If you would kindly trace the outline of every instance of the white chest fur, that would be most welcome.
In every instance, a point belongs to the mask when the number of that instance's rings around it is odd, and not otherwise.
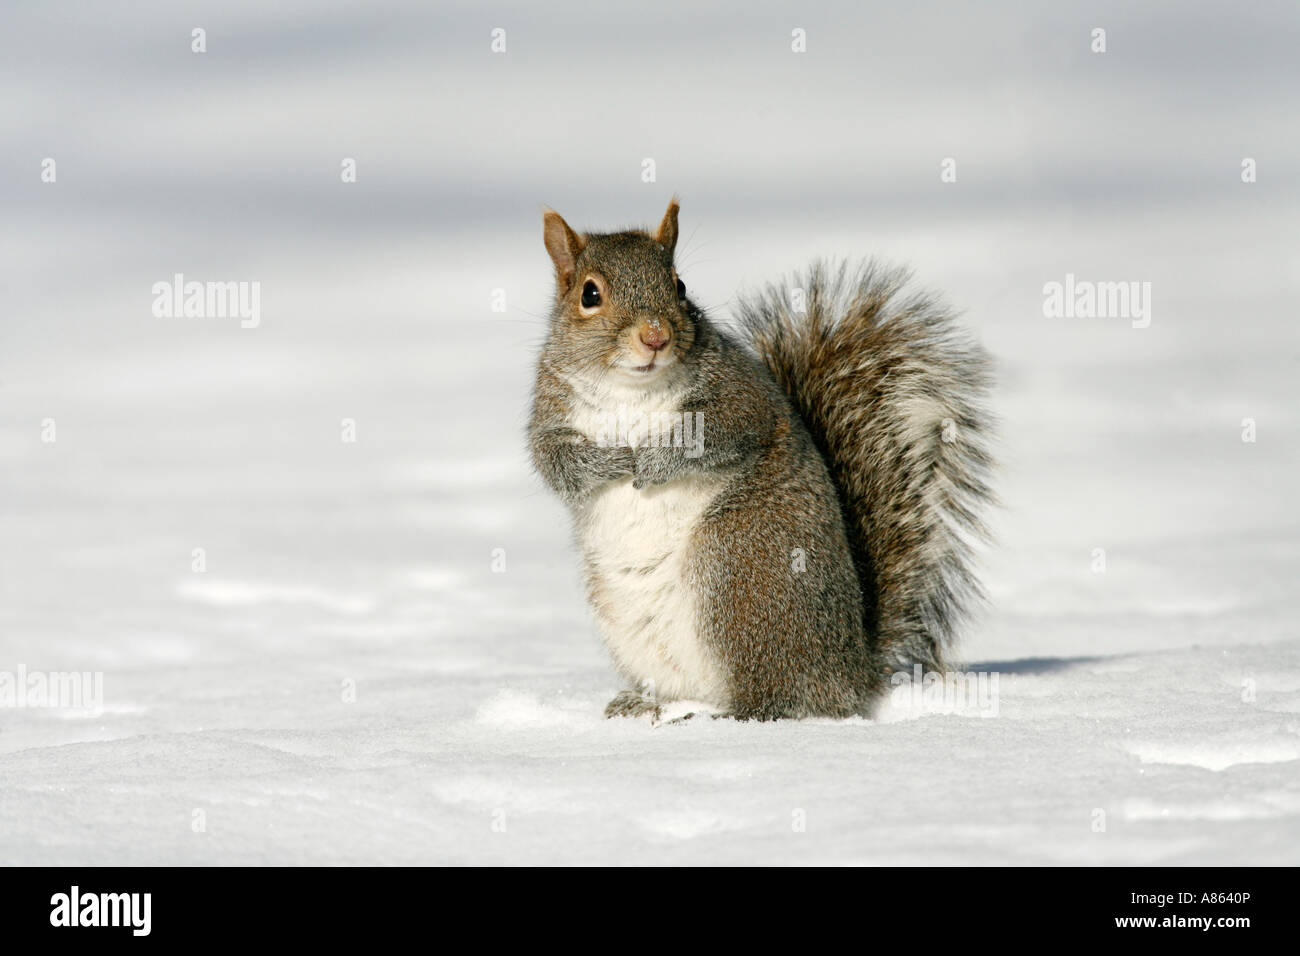
[[[597,488],[575,515],[578,543],[585,559],[591,598],[603,637],[622,673],[636,685],[647,684],[661,700],[690,699],[725,705],[726,685],[725,671],[701,639],[698,598],[685,579],[691,537],[700,518],[722,486],[715,476],[696,474],[640,490],[633,488],[631,476]],[[667,389],[645,394],[624,393],[600,396],[650,414],[672,410],[677,398]],[[579,403],[570,419],[572,426],[595,441],[608,422],[601,402]]]

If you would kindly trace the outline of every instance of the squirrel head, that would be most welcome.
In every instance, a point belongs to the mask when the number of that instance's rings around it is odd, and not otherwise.
[[[647,385],[682,359],[696,339],[696,311],[687,298],[685,286],[674,267],[673,257],[678,234],[678,203],[674,197],[656,231],[637,230],[600,234],[576,234],[559,214],[549,209],[544,212],[544,241],[556,271],[556,299],[552,317],[552,343],[563,351],[562,361],[567,367],[596,374],[610,373]]]

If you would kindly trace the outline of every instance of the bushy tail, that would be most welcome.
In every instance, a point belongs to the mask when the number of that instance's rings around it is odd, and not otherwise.
[[[854,270],[817,264],[806,274],[741,302],[738,312],[741,330],[795,404],[826,461],[839,494],[866,606],[867,628],[886,673],[918,664],[941,671],[964,618],[983,593],[972,569],[973,548],[987,536],[981,513],[990,502],[990,418],[983,406],[991,381],[991,362],[984,350],[954,324],[951,314],[930,298],[903,294],[910,272],[868,263]]]

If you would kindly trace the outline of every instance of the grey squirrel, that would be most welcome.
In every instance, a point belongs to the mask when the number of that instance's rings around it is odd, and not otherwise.
[[[589,599],[603,637],[628,687],[606,707],[606,716],[659,715],[663,702],[693,699],[739,720],[870,715],[897,671],[939,670],[981,588],[971,568],[972,547],[986,535],[981,512],[990,501],[990,419],[983,406],[991,381],[991,360],[932,299],[903,293],[908,272],[868,263],[856,269],[816,265],[802,277],[740,302],[735,333],[720,328],[692,301],[674,265],[679,205],[674,197],[657,230],[578,234],[554,210],[544,212],[544,243],[554,265],[557,292],[538,366],[528,437],[534,466],[571,511]]]

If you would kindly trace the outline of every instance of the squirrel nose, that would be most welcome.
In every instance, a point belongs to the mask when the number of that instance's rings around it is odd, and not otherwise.
[[[639,331],[639,336],[641,343],[652,351],[657,352],[663,349],[668,345],[670,337],[666,329],[658,323],[642,326]]]

